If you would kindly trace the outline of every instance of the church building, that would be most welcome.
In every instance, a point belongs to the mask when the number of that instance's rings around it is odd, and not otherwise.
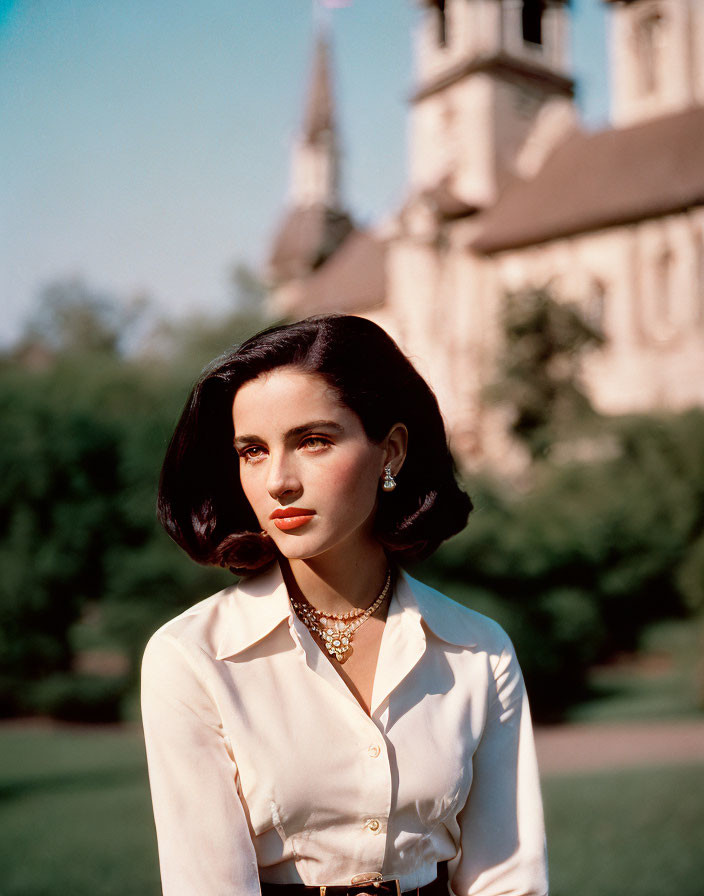
[[[446,419],[456,455],[466,465],[510,462],[513,449],[501,413],[483,400],[486,386],[494,381],[501,344],[501,314],[506,294],[547,286],[557,299],[577,304],[605,332],[606,345],[585,358],[584,380],[596,409],[608,414],[704,406],[704,4],[698,0],[609,0],[611,67],[611,125],[598,133],[580,127],[568,61],[569,7],[565,0],[425,0],[416,45],[416,80],[410,105],[409,180],[402,208],[389,211],[391,223],[378,230],[360,230],[344,208],[339,189],[339,154],[327,43],[319,39],[302,131],[294,152],[289,205],[274,242],[268,274],[276,313],[295,318],[329,310],[362,314],[384,325],[432,384]]]

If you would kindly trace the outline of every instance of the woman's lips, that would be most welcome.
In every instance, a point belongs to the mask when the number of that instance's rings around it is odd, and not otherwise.
[[[316,511],[293,507],[276,509],[270,516],[273,521],[275,526],[281,530],[286,531],[292,530],[300,527],[306,524],[314,515]]]

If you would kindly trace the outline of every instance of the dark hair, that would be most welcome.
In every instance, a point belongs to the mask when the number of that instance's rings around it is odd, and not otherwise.
[[[162,469],[158,502],[158,517],[169,535],[197,562],[228,567],[240,574],[256,571],[270,563],[277,554],[272,540],[263,533],[240,485],[238,459],[233,447],[232,403],[241,385],[272,369],[288,365],[323,377],[347,407],[357,414],[370,441],[380,443],[397,422],[408,428],[408,451],[394,491],[385,493],[379,501],[374,530],[385,549],[397,560],[425,558],[446,539],[463,529],[472,506],[469,497],[459,488],[436,397],[423,379],[384,329],[364,318],[338,314],[312,317],[290,325],[273,327],[257,334],[207,367],[193,388],[171,440]]]

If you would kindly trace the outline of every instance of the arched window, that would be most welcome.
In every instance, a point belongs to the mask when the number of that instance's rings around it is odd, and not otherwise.
[[[435,0],[435,4],[437,11],[437,38],[439,46],[444,47],[447,45],[447,25],[446,0]]]
[[[544,0],[523,0],[522,5],[522,34],[524,42],[542,46],[543,40],[543,14],[545,7]]]
[[[654,306],[656,324],[669,324],[671,313],[671,280],[673,256],[669,248],[663,248],[656,260],[654,290]]]
[[[607,289],[604,281],[599,278],[595,277],[591,283],[586,312],[587,322],[595,329],[603,332],[604,326],[607,295]]]
[[[695,233],[695,247],[694,251],[695,267],[694,285],[695,299],[695,307],[694,312],[695,322],[698,327],[704,328],[704,238],[701,232]]]
[[[660,46],[663,18],[659,12],[651,11],[637,23],[635,36],[638,65],[638,80],[640,92],[645,95],[655,93],[658,87],[658,74],[660,62]]]

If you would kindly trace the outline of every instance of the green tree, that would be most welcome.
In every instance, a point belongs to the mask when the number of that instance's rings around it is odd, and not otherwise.
[[[119,461],[115,434],[109,424],[57,397],[65,383],[61,374],[31,375],[18,371],[6,372],[0,379],[0,409],[5,435],[0,445],[0,562],[4,573],[0,580],[0,669],[5,682],[0,703],[11,708],[24,700],[26,693],[15,689],[14,681],[36,682],[50,673],[69,670],[72,657],[68,633],[85,601],[101,593],[105,585],[104,550],[114,537],[114,510],[120,487],[113,473]]]
[[[56,355],[79,352],[95,352],[115,354],[123,351],[133,331],[139,326],[148,304],[145,298],[139,297],[130,302],[122,303],[109,293],[90,287],[80,276],[52,282],[41,290],[35,312],[28,321],[22,340],[23,345],[41,344]]]
[[[85,354],[57,358],[51,369],[37,374],[11,364],[0,370],[0,406],[6,437],[0,443],[0,634],[0,711],[5,712],[56,712],[62,715],[105,718],[107,699],[115,714],[120,696],[136,680],[143,643],[159,623],[233,579],[228,573],[197,567],[177,550],[157,524],[155,510],[159,470],[168,439],[185,396],[184,383],[165,368],[96,355],[87,370]],[[76,633],[89,609],[95,641],[119,649],[130,661],[129,675],[112,682],[87,682],[75,673]]]
[[[637,650],[643,631],[655,621],[701,611],[704,515],[704,411],[694,410],[680,415],[618,419],[611,422],[614,455],[596,462],[564,464],[544,463],[530,493],[517,493],[492,480],[477,480],[468,486],[477,507],[466,530],[442,548],[421,570],[422,577],[504,624],[516,644],[538,717],[555,717],[583,693],[589,665],[621,651]]]
[[[240,262],[234,266],[232,273],[232,284],[235,307],[243,312],[261,316],[269,291],[265,283],[259,275],[246,263]]]
[[[500,359],[496,382],[488,391],[489,400],[509,406],[513,416],[511,427],[514,434],[528,449],[534,460],[547,456],[556,440],[593,412],[579,377],[582,357],[585,350],[604,344],[604,336],[587,322],[576,307],[556,300],[546,288],[511,294],[506,297],[502,322],[504,346]]]
[[[62,716],[103,718],[118,711],[119,697],[135,682],[145,641],[158,625],[190,604],[232,581],[231,573],[196,566],[179,551],[157,524],[155,509],[159,472],[168,441],[190,386],[206,362],[264,325],[259,314],[239,312],[204,321],[200,319],[172,325],[168,352],[144,358],[125,352],[141,311],[130,308],[76,280],[56,283],[44,291],[20,346],[4,358],[0,368],[0,408],[6,437],[0,444],[0,560],[4,572],[0,584],[0,712],[54,712]],[[77,651],[87,636],[92,644],[117,649],[129,660],[129,674],[113,681],[91,681],[77,673]]]
[[[166,366],[170,366],[184,374],[182,382],[193,382],[204,366],[260,330],[276,323],[264,316],[263,309],[239,311],[208,317],[201,314],[189,316],[185,318],[160,322],[154,340],[157,346],[155,353]]]

